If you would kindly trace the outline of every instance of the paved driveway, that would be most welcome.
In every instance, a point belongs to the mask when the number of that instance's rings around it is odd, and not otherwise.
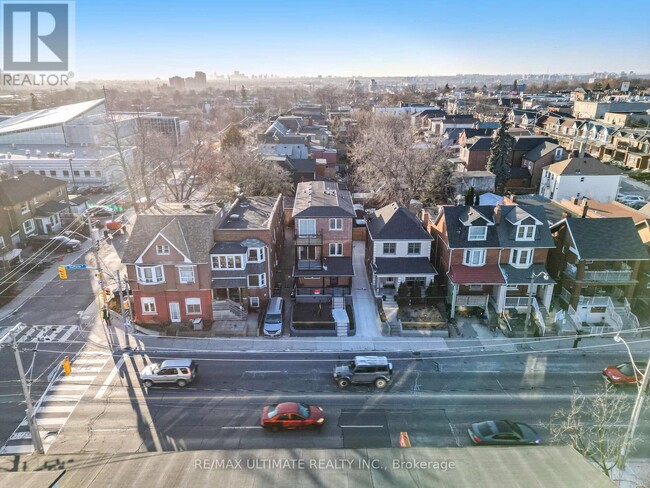
[[[365,337],[370,338],[377,337],[381,337],[381,324],[365,268],[365,247],[363,242],[353,242],[353,263],[355,275],[352,280],[352,292],[356,330],[356,337]]]

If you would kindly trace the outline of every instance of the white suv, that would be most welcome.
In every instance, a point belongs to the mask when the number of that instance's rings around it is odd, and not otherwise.
[[[153,363],[145,367],[142,371],[140,375],[142,382],[145,387],[149,388],[158,383],[175,383],[180,387],[184,387],[189,383],[194,381],[198,373],[198,366],[193,360],[187,359],[174,359],[164,361],[161,363]]]

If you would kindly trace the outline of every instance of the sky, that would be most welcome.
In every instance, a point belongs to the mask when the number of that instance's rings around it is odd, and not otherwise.
[[[168,78],[173,75],[192,76],[195,70],[205,71],[210,79],[213,73],[228,74],[236,70],[248,74],[272,74],[290,76],[382,76],[533,73],[587,73],[602,71],[621,71],[650,72],[650,11],[646,2],[630,1],[619,4],[598,0],[542,0],[537,2],[502,0],[449,1],[437,0],[331,0],[310,2],[287,0],[150,0],[76,0],[76,79]]]

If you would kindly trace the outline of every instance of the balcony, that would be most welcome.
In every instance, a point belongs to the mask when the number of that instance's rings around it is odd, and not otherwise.
[[[322,235],[318,234],[302,234],[296,236],[294,244],[297,246],[316,246],[316,245],[320,246],[323,242]]]
[[[597,271],[585,270],[583,276],[580,281],[607,282],[627,282],[632,281],[632,268],[627,265],[623,264],[620,270],[599,270]],[[567,263],[565,273],[576,280],[577,274],[577,266]]]
[[[297,265],[298,270],[322,270],[322,261],[319,259],[301,259],[303,260],[298,260]]]

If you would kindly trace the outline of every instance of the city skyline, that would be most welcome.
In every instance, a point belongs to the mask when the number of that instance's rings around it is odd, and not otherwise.
[[[545,3],[543,8],[522,7],[514,2],[458,2],[451,10],[438,3],[412,2],[405,6],[383,1],[375,2],[372,7],[335,1],[334,5],[312,6],[307,10],[298,1],[283,2],[281,6],[255,1],[236,6],[218,5],[203,1],[193,2],[192,8],[173,2],[162,2],[154,18],[149,6],[121,0],[111,3],[101,0],[94,2],[76,2],[76,79],[165,79],[176,74],[189,77],[198,69],[209,75],[240,71],[248,75],[272,74],[289,77],[328,75],[337,77],[452,76],[461,73],[503,74],[534,73],[650,72],[650,60],[641,53],[650,51],[649,15],[641,9],[633,16],[613,16],[605,8],[596,8],[599,2]]]

